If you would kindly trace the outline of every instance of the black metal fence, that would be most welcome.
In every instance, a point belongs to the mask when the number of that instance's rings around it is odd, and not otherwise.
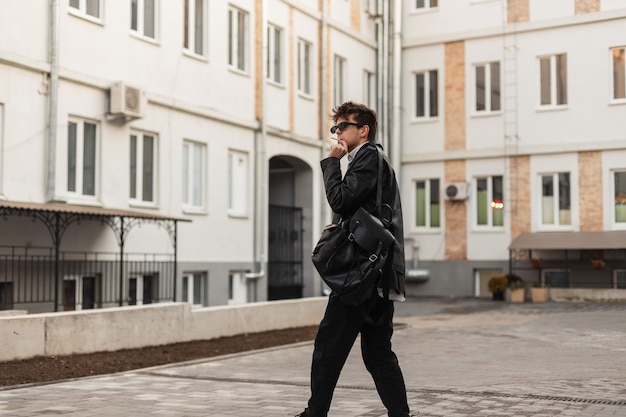
[[[120,254],[109,252],[59,252],[59,263],[56,263],[54,249],[49,247],[30,247],[0,246],[0,310],[19,309],[36,312],[98,308],[122,305],[147,304],[166,300],[171,301],[174,297],[175,263],[173,254],[124,253],[124,261],[120,263]]]

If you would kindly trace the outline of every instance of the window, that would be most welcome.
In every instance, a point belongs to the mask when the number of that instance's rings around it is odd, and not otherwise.
[[[614,270],[614,283],[613,288],[626,289],[626,269],[617,269],[619,270]]]
[[[69,4],[70,8],[75,9],[77,14],[91,17],[100,20],[101,16],[101,0],[70,0]]]
[[[247,214],[248,176],[248,154],[243,152],[234,151],[230,151],[228,161],[228,210],[230,215],[243,215]]]
[[[207,283],[206,274],[201,272],[194,273],[184,273],[182,279],[182,301],[187,302],[195,306],[201,306],[206,305],[206,295]]]
[[[131,30],[144,37],[156,39],[157,29],[157,0],[131,0]]]
[[[64,311],[85,310],[98,308],[100,303],[100,276],[75,276],[69,275],[64,277],[63,286],[63,305]]]
[[[566,226],[571,224],[571,202],[570,177],[570,173],[557,173],[541,176],[542,188],[542,225]]]
[[[248,14],[241,10],[230,6],[228,17],[229,18],[228,25],[229,43],[228,54],[228,64],[232,67],[242,71],[247,71],[247,52]]]
[[[283,80],[282,69],[282,59],[283,49],[282,45],[283,41],[283,31],[279,28],[270,24],[267,26],[267,40],[268,44],[267,51],[267,75],[266,73],[267,79],[281,84]]]
[[[420,118],[429,118],[438,116],[438,74],[437,70],[432,70],[415,74],[416,90],[416,100],[415,117]]]
[[[476,90],[475,105],[476,112],[492,112],[501,110],[500,81],[500,62],[492,62],[487,64],[475,65],[475,86]]]
[[[205,204],[205,187],[206,165],[206,145],[201,143],[185,141],[183,145],[183,181],[182,194],[184,206],[188,207],[202,209]]]
[[[440,227],[440,204],[439,179],[429,179],[431,180],[416,181],[416,226],[419,227],[436,228]]]
[[[333,88],[334,86],[333,95],[333,99],[335,104],[339,105],[344,102],[345,69],[346,60],[338,56],[335,56],[334,61],[334,67]]]
[[[298,42],[298,91],[307,95],[311,95],[312,91],[311,83],[312,61],[311,53],[312,49],[311,43],[300,39]]]
[[[130,135],[130,198],[138,202],[154,203],[156,191],[156,157],[157,153],[156,140],[154,135],[142,133],[136,133]]]
[[[415,0],[416,2],[416,8],[422,10],[427,9],[434,8],[438,7],[438,0]]]
[[[499,227],[503,226],[503,176],[491,176],[493,177],[476,178],[476,226],[488,226]]]
[[[96,159],[97,147],[97,125],[88,121],[76,120],[70,120],[68,124],[67,184],[67,191],[78,195],[87,196],[95,196],[96,192],[97,158]]]
[[[207,19],[206,14],[207,9],[206,4],[207,0],[185,0],[184,21],[184,48],[198,55],[205,56],[206,23]]]
[[[152,275],[149,274],[145,275],[137,275],[129,278],[129,292],[128,305],[140,305],[151,304],[154,302],[158,302],[158,276],[155,274]]]
[[[567,104],[567,54],[558,54],[539,58],[540,72],[540,106],[558,106]]]
[[[626,224],[626,171],[621,171],[617,172],[614,172],[614,193],[615,217],[614,219],[615,223]]]
[[[372,109],[376,109],[376,100],[377,96],[376,85],[376,79],[374,73],[366,70],[364,73],[363,82],[364,102]]]
[[[626,50],[625,46],[620,48],[615,48],[611,50],[612,60],[612,68],[613,72],[612,76],[613,88],[613,100],[622,100],[626,99],[626,73],[625,56]]]

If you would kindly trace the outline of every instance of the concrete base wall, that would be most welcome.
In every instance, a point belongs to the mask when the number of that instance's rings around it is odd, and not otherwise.
[[[626,289],[597,289],[575,288],[550,288],[550,300],[555,301],[600,301],[607,302],[605,301],[626,302]]]
[[[115,308],[74,312],[66,312],[0,317],[0,361],[23,359],[39,356],[64,355],[135,348],[196,340],[205,340],[228,336],[319,324],[323,316],[328,297],[310,298],[192,309],[189,303],[162,303],[143,306]]]

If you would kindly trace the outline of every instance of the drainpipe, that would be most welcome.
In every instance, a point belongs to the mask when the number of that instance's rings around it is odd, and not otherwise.
[[[48,201],[54,200],[56,193],[55,180],[56,182],[56,147],[57,135],[58,88],[59,80],[58,71],[59,25],[59,0],[50,0],[49,48],[50,74],[48,100],[47,129],[48,131],[47,156],[46,166],[47,170],[46,183],[46,197]]]
[[[391,142],[391,149],[390,149],[392,165],[396,173],[396,177],[400,175],[401,163],[402,134],[401,127],[402,117],[401,94],[401,83],[402,69],[401,65],[402,59],[402,0],[395,0],[393,3],[393,37],[392,58],[393,62],[391,86],[393,107],[391,114],[392,123]]]
[[[318,87],[319,93],[319,130],[322,143],[320,149],[320,161],[326,158],[330,144],[329,141],[329,133],[327,129],[328,111],[326,106],[327,98],[327,73],[326,69],[328,64],[326,60],[328,36],[327,35],[327,0],[321,0],[321,17],[320,28],[321,40],[319,60],[319,83]],[[329,223],[331,218],[330,208],[327,202],[324,183],[320,180],[320,199],[319,197],[321,225]],[[321,279],[317,279],[312,282],[314,295],[319,295],[324,294],[324,286]]]
[[[267,197],[268,186],[266,153],[267,145],[267,133],[266,110],[267,106],[266,87],[266,82],[265,78],[267,73],[266,60],[268,46],[267,43],[267,2],[263,0],[261,14],[262,12],[262,40],[261,59],[262,65],[261,69],[260,82],[261,108],[258,134],[255,134],[255,152],[256,156],[255,179],[256,183],[255,192],[255,207],[254,242],[253,244],[255,272],[250,272],[244,275],[246,280],[251,279],[257,280],[265,276],[267,245],[266,235],[267,211],[268,206]],[[267,299],[267,293],[265,290],[265,295],[262,299]]]
[[[382,144],[385,149],[387,149],[385,130],[386,128],[384,121],[386,113],[385,104],[386,106],[386,101],[384,97],[386,88],[385,83],[384,56],[385,52],[384,43],[384,35],[383,35],[385,23],[384,22],[385,17],[384,0],[378,0],[377,2],[376,39],[377,49],[376,68],[377,90],[377,108],[379,127],[377,134],[377,141]]]

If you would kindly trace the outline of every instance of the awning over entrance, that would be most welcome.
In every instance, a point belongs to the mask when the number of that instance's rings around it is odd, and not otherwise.
[[[511,242],[510,249],[513,250],[583,250],[616,249],[626,249],[626,230],[624,231],[592,231],[570,232],[542,232],[524,233],[517,237]]]
[[[21,202],[0,200],[0,213],[5,214],[16,214],[20,212],[49,212],[70,214],[87,217],[121,217],[141,219],[161,220],[182,221],[190,221],[186,219],[164,216],[153,213],[133,211],[128,210],[112,209],[95,206],[90,206],[76,205],[61,203],[43,203]]]

